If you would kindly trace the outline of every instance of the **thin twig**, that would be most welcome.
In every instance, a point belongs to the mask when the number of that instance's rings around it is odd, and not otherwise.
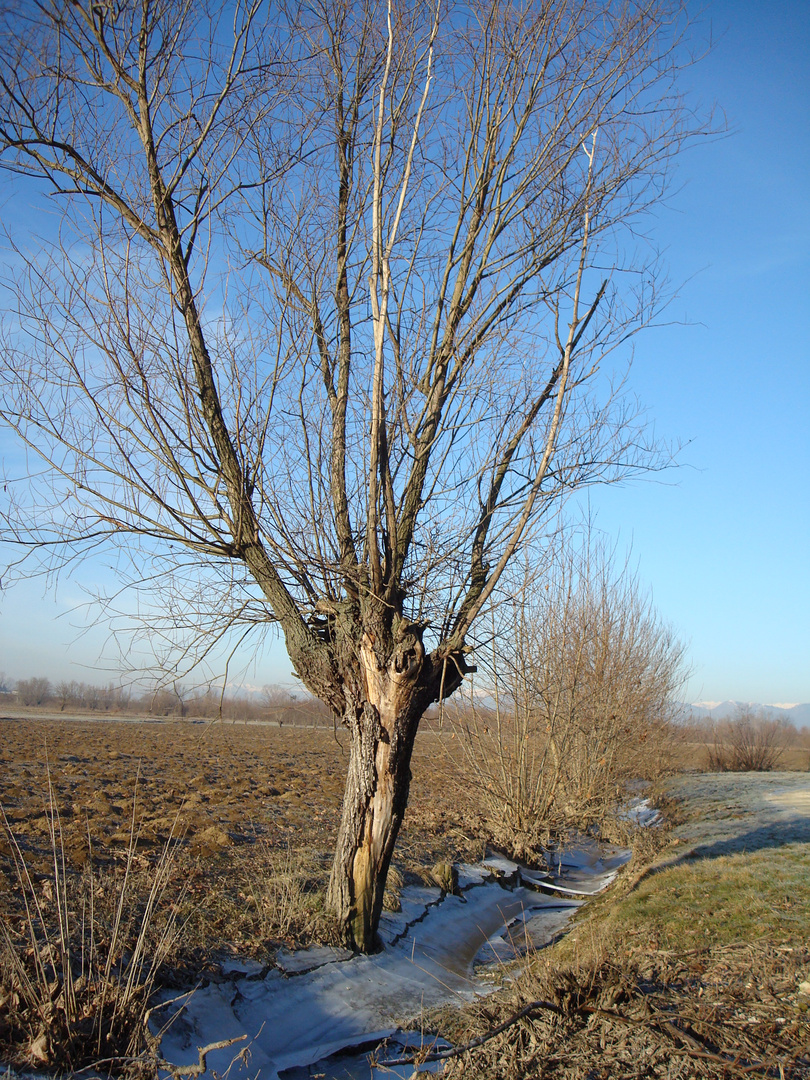
[[[199,1059],[197,1063],[186,1066],[177,1066],[163,1060],[158,1063],[160,1067],[166,1069],[175,1080],[179,1080],[180,1077],[198,1077],[207,1070],[207,1055],[213,1051],[226,1048],[247,1039],[247,1034],[236,1037],[211,1043],[198,1049],[199,1053]]]
[[[529,1003],[503,1023],[466,1043],[446,1050],[432,1052],[425,1056],[416,1054],[378,1063],[380,1067],[391,1067],[412,1064],[419,1064],[450,1059],[483,1045],[533,1011],[542,1009],[554,1012],[560,1015],[565,1015],[563,1010],[558,1006],[544,1000],[539,999]]]

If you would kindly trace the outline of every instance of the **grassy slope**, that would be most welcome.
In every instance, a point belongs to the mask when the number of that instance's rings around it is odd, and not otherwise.
[[[810,942],[810,843],[793,843],[782,847],[678,863],[644,879],[621,903],[615,917],[615,925],[638,928],[668,949],[690,949],[764,940],[784,944]]]
[[[629,874],[620,898],[608,897],[594,914],[611,934],[637,933],[659,943],[661,948],[684,950],[754,941],[801,945],[810,941],[810,777],[793,774],[737,774],[678,776],[668,784],[670,829],[666,844],[649,865]]]
[[[539,954],[528,972],[496,1000],[478,1005],[459,1023],[448,1022],[445,1029],[456,1042],[495,1027],[531,1001],[541,999],[562,1009],[562,1016],[540,1006],[479,1049],[451,1063],[451,1076],[528,1078],[667,1077],[774,1075],[805,1080],[810,1074],[810,997],[799,990],[810,977],[810,777],[787,774],[676,777],[669,785],[669,827],[659,852],[638,857],[609,893],[587,906],[565,940]]]

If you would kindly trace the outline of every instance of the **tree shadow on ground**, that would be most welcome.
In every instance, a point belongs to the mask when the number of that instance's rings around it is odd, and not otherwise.
[[[798,815],[781,821],[766,824],[705,843],[699,843],[680,854],[670,865],[702,858],[713,858],[745,852],[749,853],[769,848],[778,848],[793,843],[810,843],[810,816]]]
[[[689,844],[680,852],[672,853],[661,862],[644,870],[634,884],[634,888],[659,873],[700,860],[780,848],[797,843],[810,843],[810,816],[798,815],[778,822],[773,822],[704,843]]]

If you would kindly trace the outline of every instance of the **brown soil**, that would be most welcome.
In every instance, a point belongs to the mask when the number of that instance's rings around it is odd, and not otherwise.
[[[87,857],[87,834],[101,858],[125,850],[129,842],[134,803],[139,835],[138,845],[143,851],[164,844],[178,818],[189,849],[202,856],[213,856],[263,835],[274,842],[326,843],[336,824],[342,780],[341,750],[330,732],[216,724],[9,720],[0,726],[0,759],[3,777],[0,797],[14,832],[25,839],[33,855],[50,851],[45,813],[49,781],[52,786],[69,857],[78,861]]]
[[[196,893],[213,912],[223,893],[238,891],[243,874],[261,850],[304,852],[315,871],[314,889],[324,887],[338,825],[348,757],[344,733],[323,728],[179,721],[154,722],[35,719],[0,719],[0,801],[32,875],[48,875],[54,869],[48,809],[50,787],[59,817],[61,841],[69,866],[78,871],[91,857],[94,867],[123,863],[132,838],[143,861],[155,858],[169,837],[181,835],[181,861]],[[482,854],[475,821],[450,780],[434,734],[429,731],[419,735],[414,756],[412,797],[394,861],[404,881],[426,878],[436,860],[470,860]],[[6,877],[5,898],[12,869],[9,837],[0,830],[0,866]],[[222,947],[230,948],[241,935],[226,919],[220,926]],[[208,935],[205,948],[218,948]]]

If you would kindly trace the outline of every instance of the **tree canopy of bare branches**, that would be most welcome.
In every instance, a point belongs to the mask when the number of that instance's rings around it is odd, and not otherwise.
[[[0,69],[0,162],[49,213],[41,232],[10,229],[13,254],[0,366],[0,414],[26,447],[30,470],[18,483],[9,475],[1,519],[24,573],[115,547],[123,583],[157,591],[148,618],[201,648],[241,627],[279,625],[296,672],[352,732],[352,754],[330,894],[348,939],[361,949],[373,948],[387,868],[407,800],[411,747],[426,705],[450,694],[464,681],[475,621],[495,598],[505,568],[570,490],[657,464],[629,406],[610,386],[605,357],[648,319],[657,302],[654,272],[630,261],[634,220],[661,196],[672,159],[697,126],[677,95],[678,47],[684,12],[669,0],[545,0],[450,2],[210,3],[187,0],[21,2],[4,9]]]
[[[763,711],[740,705],[735,710],[732,716],[714,726],[712,743],[708,756],[708,767],[714,771],[771,771],[780,764],[784,751],[796,729]]]

